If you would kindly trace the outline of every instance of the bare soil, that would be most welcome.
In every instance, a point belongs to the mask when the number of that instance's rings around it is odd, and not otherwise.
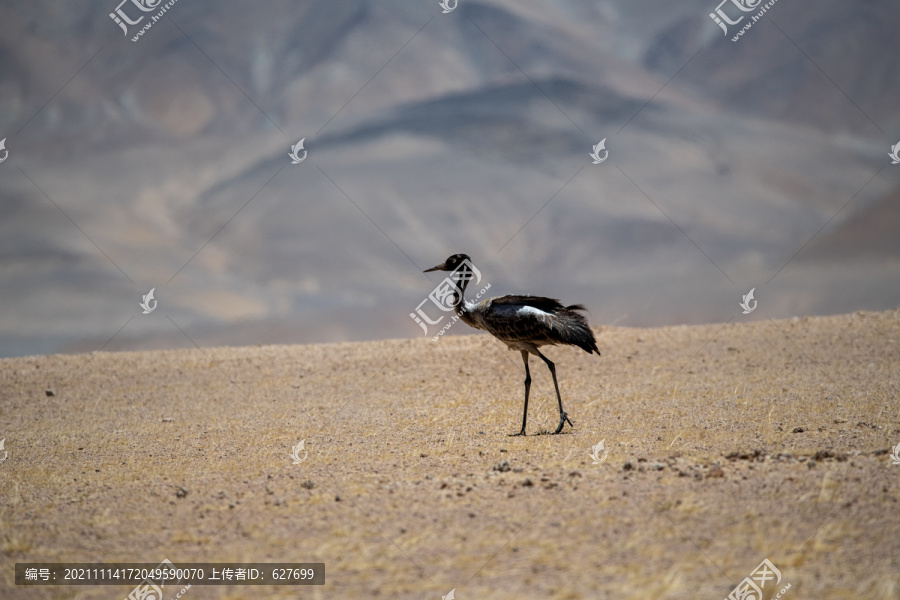
[[[507,437],[520,428],[524,372],[520,357],[485,335],[358,343],[44,356],[0,360],[0,434],[9,458],[0,464],[0,598],[120,599],[134,587],[15,587],[15,562],[325,562],[326,586],[314,587],[193,586],[183,598],[440,598],[454,588],[456,599],[596,598],[720,600],[767,557],[783,574],[778,589],[769,581],[766,599],[790,583],[785,599],[900,598],[900,471],[887,454],[900,440],[900,310],[827,317],[650,329],[596,328],[602,358],[571,348],[548,348],[546,354],[557,363],[564,405],[575,426],[550,436],[559,419],[550,374],[535,360],[527,437]],[[603,439],[609,454],[596,465],[588,452]],[[294,465],[290,449],[303,439],[306,459]]]

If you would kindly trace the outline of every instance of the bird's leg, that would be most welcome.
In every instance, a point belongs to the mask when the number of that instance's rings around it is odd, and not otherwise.
[[[523,350],[521,353],[525,365],[526,377],[524,382],[525,388],[525,395],[522,427],[520,432],[515,434],[508,434],[511,436],[524,436],[526,431],[527,411],[529,394],[531,382],[531,379],[529,367],[529,356],[528,352]]]
[[[553,433],[555,434],[559,434],[563,428],[564,424],[568,422],[570,426],[575,427],[574,426],[563,409],[556,375],[555,364],[537,350],[538,356],[544,360],[551,372],[557,397],[559,405],[560,417],[560,421],[558,427]]]

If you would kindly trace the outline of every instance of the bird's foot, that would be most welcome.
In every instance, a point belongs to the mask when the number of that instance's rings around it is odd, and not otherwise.
[[[574,425],[568,417],[567,413],[563,412],[560,415],[560,420],[559,424],[557,428],[553,433],[558,435],[562,430],[567,421],[574,429]]]
[[[508,434],[509,437],[525,436],[526,435],[524,426],[521,431],[517,433],[512,434]]]

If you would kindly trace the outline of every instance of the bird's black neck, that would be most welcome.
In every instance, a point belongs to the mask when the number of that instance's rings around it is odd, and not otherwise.
[[[457,286],[453,293],[454,297],[454,309],[457,314],[461,316],[466,310],[464,297],[465,291],[471,279],[474,275],[471,269],[466,264],[462,264],[451,276]]]
[[[452,273],[451,278],[455,282],[453,293],[453,308],[458,318],[470,326],[477,329],[485,329],[483,325],[477,317],[474,306],[467,306],[464,297],[465,291],[469,283],[477,273],[471,265],[465,263]]]

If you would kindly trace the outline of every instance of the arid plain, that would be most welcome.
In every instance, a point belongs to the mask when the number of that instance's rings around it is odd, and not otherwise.
[[[780,586],[767,585],[766,599],[790,583],[784,599],[900,598],[900,466],[892,466],[888,451],[900,442],[900,310],[886,312],[650,329],[603,327],[595,329],[602,358],[571,348],[546,349],[557,365],[565,408],[576,426],[553,437],[558,411],[548,370],[533,359],[528,437],[507,437],[521,426],[523,368],[519,355],[484,335],[373,342],[40,356],[0,360],[0,433],[9,456],[0,465],[0,598],[123,599],[133,586],[16,588],[12,571],[15,562],[325,562],[325,587],[192,587],[183,598],[440,598],[454,588],[456,599],[592,598],[722,599],[766,557],[782,572]],[[597,465],[588,453],[603,439],[606,449]],[[303,439],[303,461],[295,465],[289,453]]]

